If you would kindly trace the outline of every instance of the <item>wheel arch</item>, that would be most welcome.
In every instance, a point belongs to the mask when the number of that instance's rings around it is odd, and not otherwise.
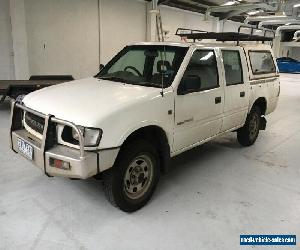
[[[170,145],[168,137],[166,131],[161,127],[157,125],[146,125],[148,126],[141,127],[131,132],[126,138],[123,142],[121,148],[120,152],[121,151],[123,146],[133,141],[137,138],[140,138],[145,140],[151,143],[157,149],[160,159],[160,168],[163,173],[167,173],[170,159]]]
[[[249,113],[254,106],[258,106],[260,109],[261,110],[261,114],[264,115],[266,114],[267,106],[267,101],[265,97],[260,97],[256,99],[251,107],[251,110],[250,108]]]

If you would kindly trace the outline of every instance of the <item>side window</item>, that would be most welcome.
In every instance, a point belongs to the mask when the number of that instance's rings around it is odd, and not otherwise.
[[[263,74],[274,73],[277,71],[276,70],[273,58],[271,52],[267,51],[249,51],[249,57],[252,70],[252,71],[254,75]]]
[[[196,50],[193,55],[190,61],[184,74],[186,76],[198,76],[200,80],[200,91],[202,90],[206,90],[218,87],[219,86],[218,79],[218,71],[216,59],[215,54],[213,50]]]
[[[243,73],[241,64],[241,60],[239,51],[237,51],[223,50],[222,53],[224,66],[225,72],[226,84],[227,86],[232,85],[240,84],[243,83]]]

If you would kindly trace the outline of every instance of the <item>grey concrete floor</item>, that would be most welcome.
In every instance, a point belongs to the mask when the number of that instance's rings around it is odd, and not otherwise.
[[[8,142],[9,112],[9,102],[0,107],[0,249],[174,249],[229,249],[254,249],[239,246],[239,234],[297,234],[299,247],[300,239],[300,75],[282,75],[281,80],[282,91],[278,109],[268,117],[267,131],[262,131],[254,147],[243,148],[238,145],[234,133],[230,133],[224,136],[177,157],[172,161],[170,173],[163,176],[153,197],[146,207],[132,214],[126,214],[113,207],[106,201],[100,181],[93,179],[82,181],[73,181],[62,178],[48,178],[30,163],[10,151]]]

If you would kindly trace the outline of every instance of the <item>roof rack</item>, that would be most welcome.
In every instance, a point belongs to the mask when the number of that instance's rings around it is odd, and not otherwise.
[[[223,32],[219,33],[215,32],[209,32],[200,30],[196,30],[183,28],[178,28],[175,34],[175,35],[179,36],[183,39],[191,39],[195,42],[196,40],[209,39],[213,39],[213,40],[225,42],[226,41],[236,41],[238,46],[240,41],[262,41],[263,43],[266,41],[272,41],[275,37],[275,32],[272,30],[253,27],[254,26],[241,25],[238,30],[238,32]],[[242,33],[241,30],[244,29],[250,29],[250,33]],[[263,33],[263,35],[258,35],[254,33],[257,31],[259,31]],[[272,34],[272,38],[271,36],[267,36],[268,32]]]

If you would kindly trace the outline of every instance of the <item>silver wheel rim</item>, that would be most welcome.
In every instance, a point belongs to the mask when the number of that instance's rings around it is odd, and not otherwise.
[[[250,120],[249,125],[249,130],[250,138],[253,139],[254,139],[257,134],[258,128],[258,124],[259,124],[257,115],[253,115]]]
[[[124,178],[124,190],[126,195],[131,199],[137,199],[143,196],[148,190],[151,184],[153,177],[153,163],[150,157],[144,154],[139,156],[133,159],[133,160],[129,165],[126,171]]]

